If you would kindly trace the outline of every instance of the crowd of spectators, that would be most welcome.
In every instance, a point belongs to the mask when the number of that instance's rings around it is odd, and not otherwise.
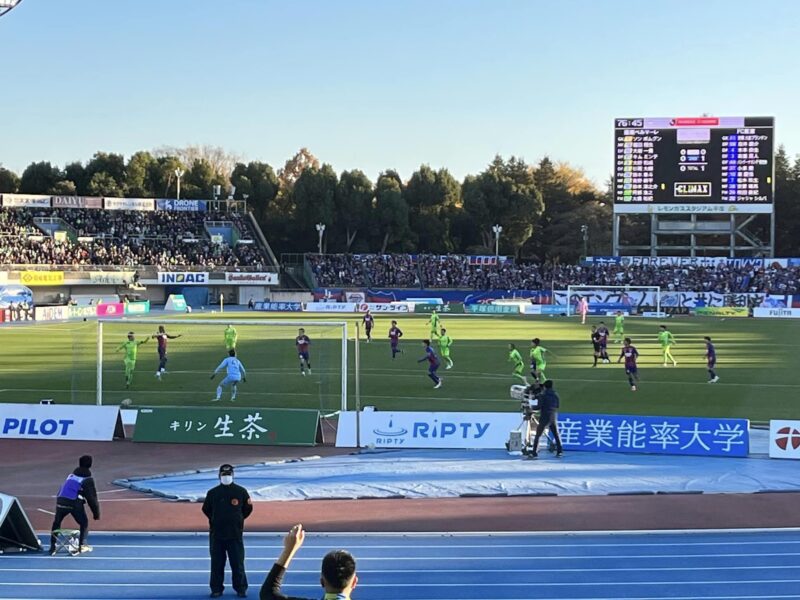
[[[107,265],[130,267],[144,265],[167,269],[201,265],[211,269],[221,267],[235,268],[246,267],[262,270],[269,261],[256,243],[213,244],[205,229],[205,221],[232,221],[242,238],[255,239],[250,225],[241,214],[181,212],[110,211],[94,209],[18,209],[0,208],[0,264],[35,264],[80,266]],[[44,229],[37,226],[37,218],[56,218],[67,234],[67,239],[57,240]]]
[[[598,285],[602,286],[647,285],[660,286],[663,291],[700,291],[722,293],[767,293],[784,294],[800,292],[800,268],[772,266],[760,268],[748,265],[734,266],[723,264],[716,266],[629,266],[617,264],[589,265],[569,265],[550,262],[538,263],[516,263],[503,261],[498,264],[470,264],[469,257],[458,255],[441,256],[421,255],[311,255],[306,256],[316,277],[316,284],[321,287],[398,287],[484,289],[518,289],[535,290],[566,289],[568,285]]]

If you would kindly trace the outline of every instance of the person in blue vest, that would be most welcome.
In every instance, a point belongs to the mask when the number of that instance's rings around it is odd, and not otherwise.
[[[61,528],[61,524],[66,515],[71,515],[79,526],[79,544],[75,554],[91,551],[92,547],[85,544],[89,523],[84,504],[88,504],[92,513],[94,520],[100,520],[100,509],[95,485],[91,470],[93,460],[91,455],[82,455],[79,460],[79,465],[66,479],[57,494],[56,510],[51,530],[49,554],[54,555],[56,551],[56,536],[55,531]]]

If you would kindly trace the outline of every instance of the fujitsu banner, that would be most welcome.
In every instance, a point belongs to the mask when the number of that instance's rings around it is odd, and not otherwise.
[[[800,309],[796,308],[772,308],[758,307],[753,309],[753,316],[756,318],[779,318],[800,319]]]
[[[103,198],[101,197],[68,196],[52,196],[52,207],[77,208],[84,208],[103,209]]]
[[[51,197],[42,195],[5,194],[2,194],[2,205],[5,207],[17,207],[21,208],[26,207],[36,208],[49,207],[51,206]]]
[[[141,211],[155,211],[155,204],[154,199],[134,198],[109,198],[104,198],[104,208],[107,210],[118,210]]]
[[[225,272],[225,279],[226,283],[241,285],[265,285],[269,286],[278,285],[279,281],[277,272]]]

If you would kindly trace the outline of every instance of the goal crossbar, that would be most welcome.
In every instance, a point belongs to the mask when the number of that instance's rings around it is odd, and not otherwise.
[[[97,342],[96,405],[102,405],[103,396],[102,392],[103,380],[103,330],[105,324],[127,324],[168,325],[172,324],[185,326],[198,325],[228,325],[257,326],[314,327],[341,328],[341,411],[347,411],[348,353],[348,323],[343,321],[262,320],[258,319],[161,319],[156,317],[142,318],[130,318],[124,317],[120,319],[98,319]],[[354,376],[358,378],[358,371]]]

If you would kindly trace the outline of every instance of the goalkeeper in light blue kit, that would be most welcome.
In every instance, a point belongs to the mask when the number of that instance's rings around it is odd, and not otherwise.
[[[212,381],[219,371],[225,368],[227,375],[217,388],[216,393],[216,397],[211,401],[218,401],[221,399],[223,387],[230,385],[232,386],[231,401],[235,400],[237,393],[239,381],[246,382],[246,372],[243,365],[236,356],[236,349],[230,349],[228,357],[222,361],[211,376]]]

